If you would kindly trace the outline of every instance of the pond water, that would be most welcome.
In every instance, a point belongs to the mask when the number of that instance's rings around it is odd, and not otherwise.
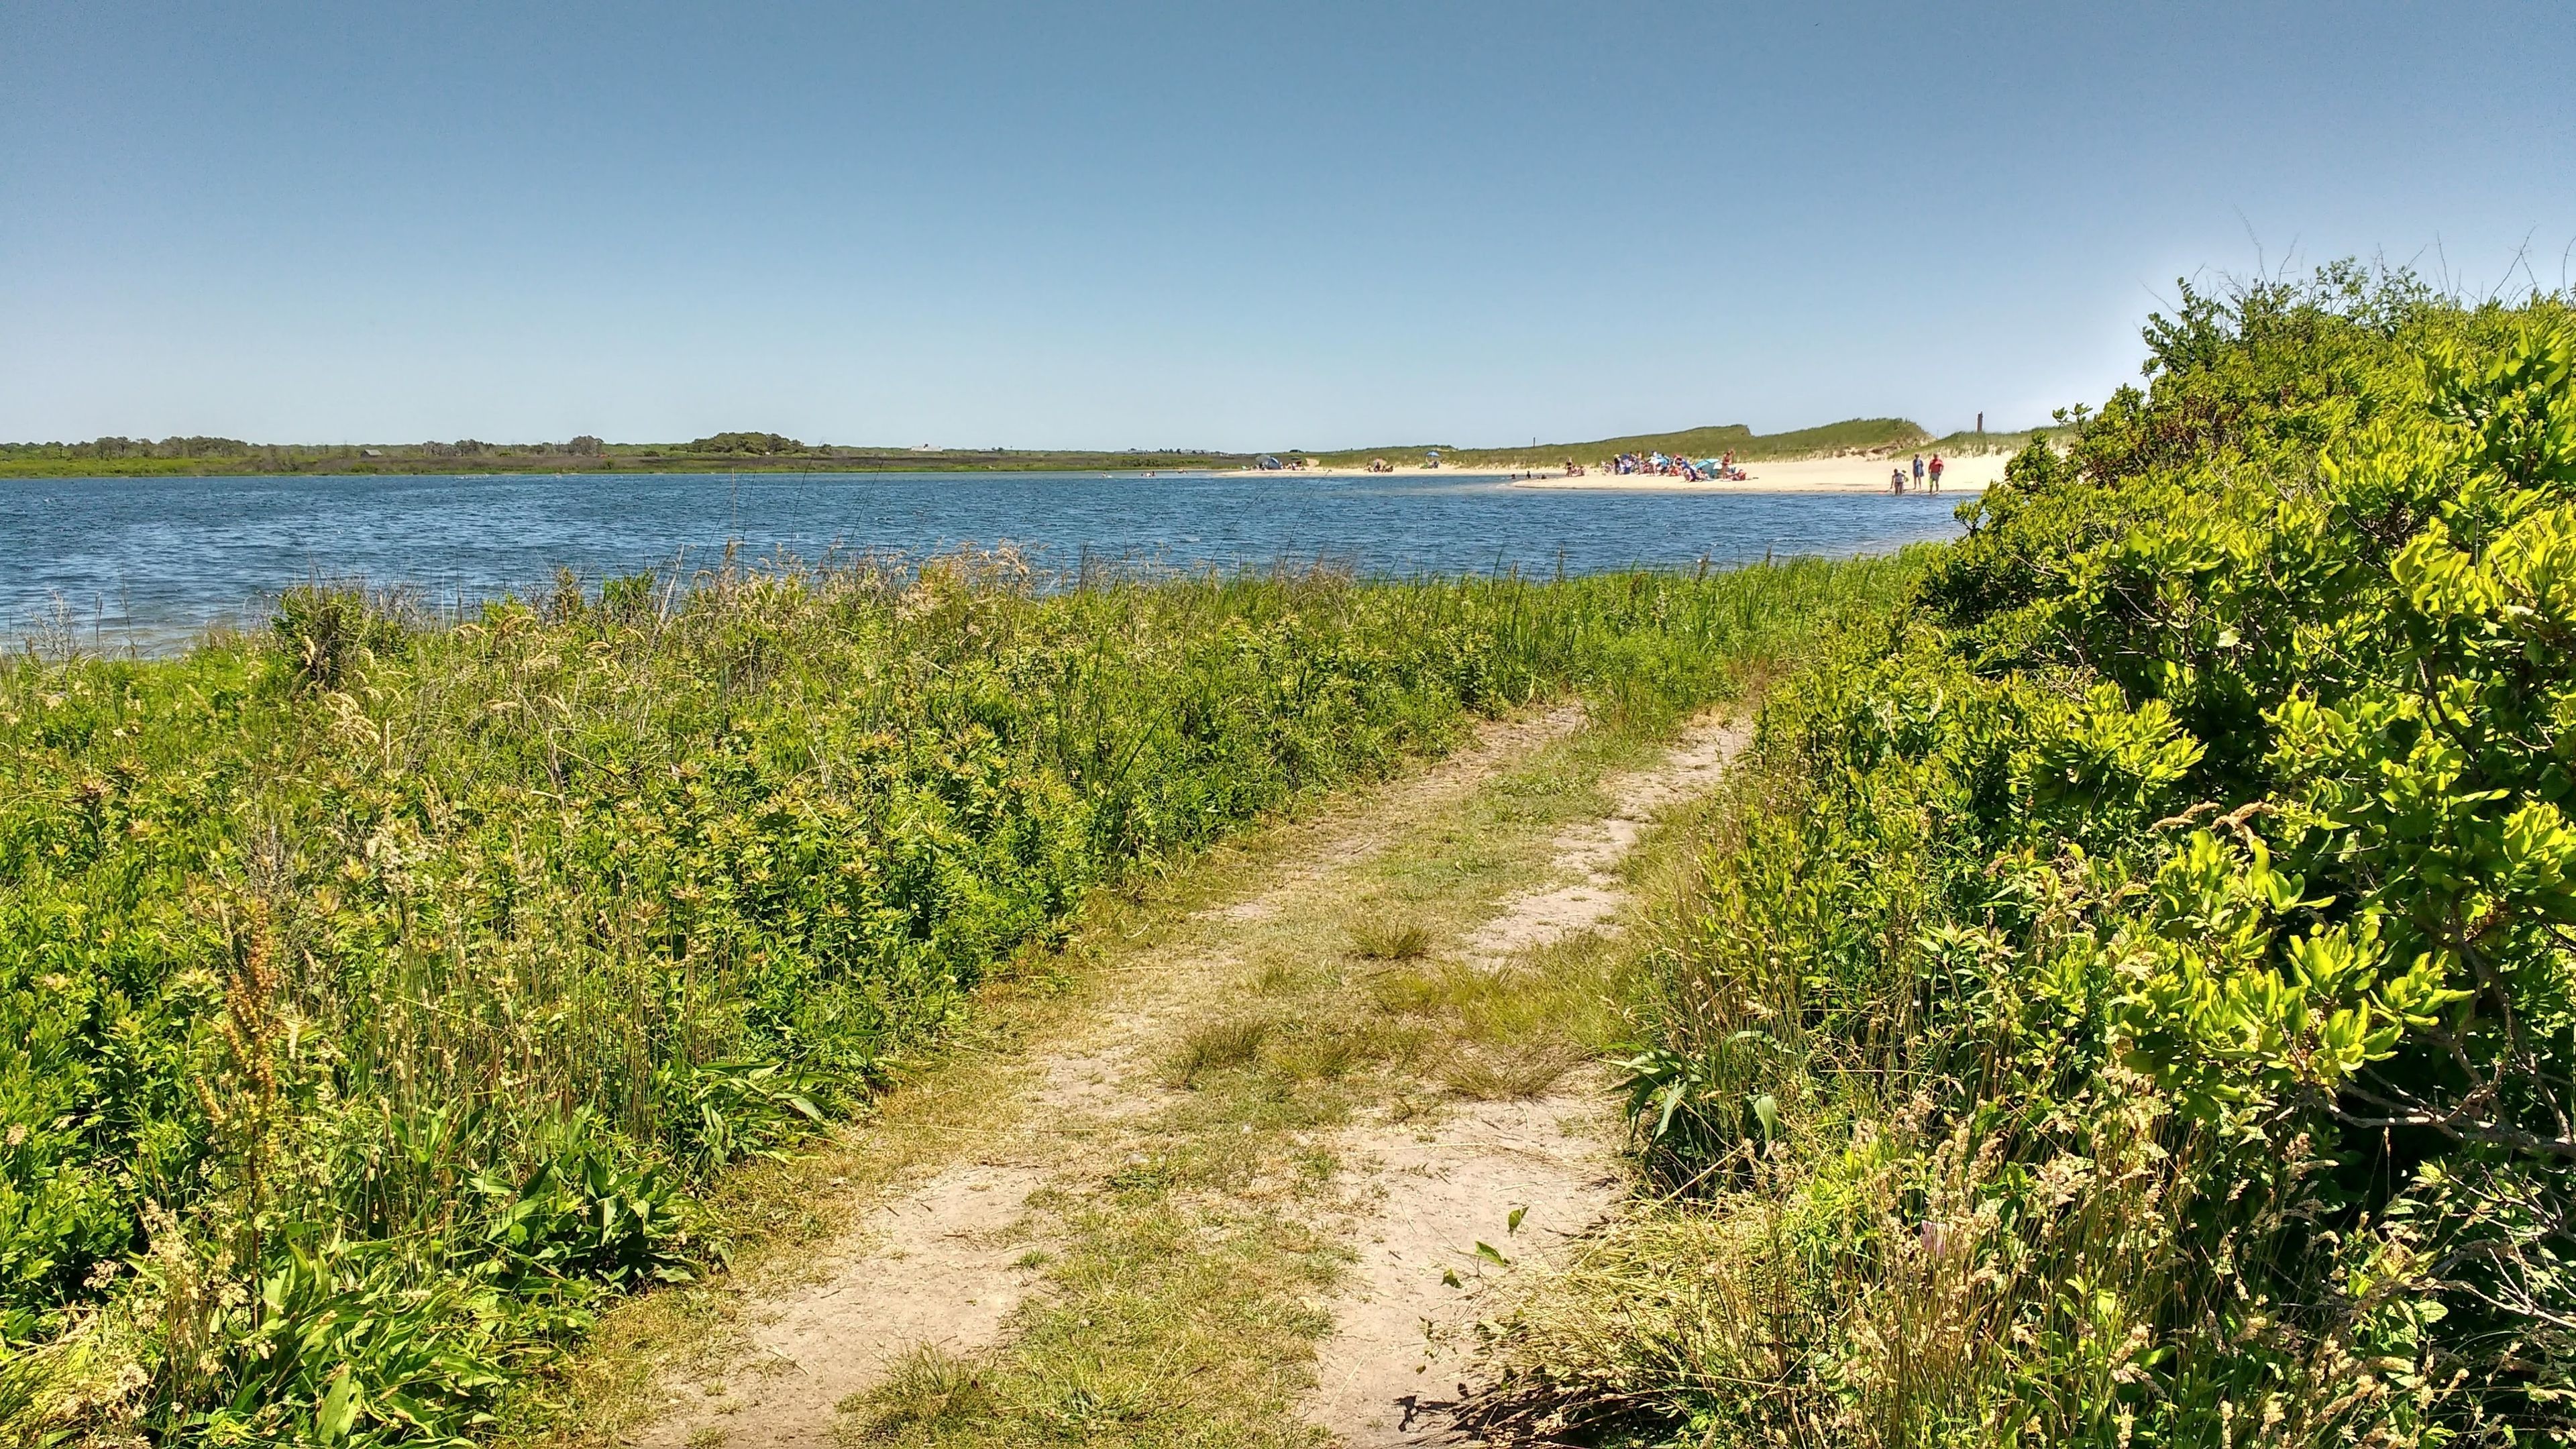
[[[0,535],[10,566],[0,574],[0,637],[72,629],[85,647],[169,650],[211,622],[257,623],[277,589],[315,577],[411,587],[442,609],[547,586],[559,566],[591,579],[649,569],[694,569],[718,561],[729,542],[752,558],[782,553],[811,562],[865,552],[915,556],[969,545],[1015,544],[1056,570],[1099,561],[1162,569],[1328,563],[1370,574],[1597,571],[1629,567],[1727,566],[1772,555],[1851,556],[1959,534],[1955,498],[1865,494],[1572,492],[1516,488],[1495,476],[1344,478],[1295,475],[928,474],[237,477],[160,479],[0,479]]]

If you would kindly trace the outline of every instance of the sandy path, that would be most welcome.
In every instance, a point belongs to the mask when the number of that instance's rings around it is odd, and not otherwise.
[[[1037,1286],[1035,1273],[1016,1264],[1033,1245],[1025,1204],[1046,1174],[1030,1162],[980,1161],[960,1165],[877,1207],[850,1238],[817,1252],[818,1279],[768,1304],[753,1314],[752,1351],[728,1373],[686,1385],[675,1410],[638,1441],[659,1447],[699,1443],[715,1432],[736,1446],[830,1446],[839,1402],[878,1383],[904,1354],[925,1346],[963,1355],[995,1342],[1008,1315]]]
[[[1380,1127],[1353,1132],[1342,1149],[1361,1212],[1351,1231],[1359,1256],[1350,1288],[1336,1308],[1336,1330],[1320,1349],[1310,1417],[1349,1449],[1457,1442],[1444,1411],[1472,1392],[1465,1361],[1467,1329],[1517,1274],[1558,1262],[1566,1245],[1612,1211],[1625,1183],[1617,1156],[1618,1117],[1604,1077],[1588,1070],[1543,1099],[1462,1106],[1428,1128]],[[1747,736],[1740,726],[1710,719],[1690,729],[1657,765],[1603,782],[1611,814],[1567,828],[1554,843],[1558,883],[1513,898],[1469,940],[1469,960],[1489,969],[1504,969],[1520,954],[1611,923],[1629,899],[1613,873],[1656,816],[1676,803],[1708,793]]]
[[[1516,763],[1582,727],[1581,711],[1566,707],[1489,727],[1443,762],[1290,827],[1270,864],[1232,897],[1207,902],[1163,945],[1108,956],[1081,1009],[1010,1055],[989,1102],[995,1126],[884,1190],[841,1238],[800,1254],[794,1271],[751,1293],[734,1321],[739,1351],[720,1369],[674,1385],[667,1411],[636,1440],[656,1447],[833,1445],[842,1403],[869,1392],[923,1347],[971,1358],[1004,1342],[1016,1311],[1051,1291],[1046,1266],[1068,1204],[1096,1191],[1104,1167],[1155,1149],[1157,1124],[1188,1095],[1166,1068],[1173,1042],[1192,1025],[1241,1007],[1252,936],[1334,916],[1383,852],[1426,828]],[[1350,1447],[1437,1442],[1444,1406],[1458,1398],[1461,1339],[1493,1293],[1597,1221],[1620,1195],[1616,1115],[1602,1078],[1589,1070],[1536,1100],[1458,1103],[1398,1126],[1366,1115],[1333,1143],[1342,1174],[1315,1204],[1316,1223],[1357,1255],[1318,1358],[1308,1420]],[[1626,899],[1613,872],[1660,809],[1710,789],[1742,735],[1714,722],[1692,729],[1652,767],[1601,781],[1612,810],[1565,827],[1549,842],[1550,878],[1506,900],[1457,948],[1479,970],[1514,971],[1533,949],[1609,924]]]
[[[1675,803],[1710,793],[1748,734],[1742,727],[1725,721],[1708,721],[1686,732],[1656,767],[1611,779],[1602,786],[1613,807],[1609,815],[1566,831],[1555,844],[1553,865],[1561,883],[1514,899],[1466,943],[1467,955],[1481,964],[1498,967],[1514,955],[1605,925],[1628,901],[1615,872],[1655,818]]]
[[[723,1371],[675,1385],[669,1409],[635,1441],[662,1449],[691,1444],[819,1449],[833,1444],[839,1404],[880,1384],[906,1355],[925,1347],[966,1355],[997,1342],[1011,1311],[1040,1289],[1045,1215],[1031,1210],[1031,1197],[1053,1184],[1078,1192],[1123,1151],[1122,1131],[1179,1095],[1154,1068],[1173,1031],[1232,994],[1238,961],[1221,947],[1210,951],[1142,954],[1103,982],[1099,1010],[1028,1051],[1013,1100],[992,1105],[1020,1121],[973,1156],[897,1190],[861,1216],[855,1232],[812,1251],[805,1281],[746,1309],[746,1349]],[[1490,726],[1444,761],[1299,827],[1283,868],[1270,873],[1258,892],[1202,913],[1221,921],[1263,920],[1317,883],[1367,861],[1391,842],[1384,821],[1407,819],[1463,796],[1514,760],[1581,727],[1582,711],[1567,707]]]

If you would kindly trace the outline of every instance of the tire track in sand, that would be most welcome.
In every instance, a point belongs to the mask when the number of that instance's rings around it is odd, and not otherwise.
[[[1350,1286],[1335,1306],[1336,1330],[1320,1348],[1308,1417],[1349,1449],[1466,1442],[1449,1426],[1449,1410],[1475,1390],[1466,1361],[1468,1329],[1518,1275],[1560,1262],[1566,1245],[1612,1212],[1625,1187],[1618,1151],[1620,1123],[1608,1080],[1587,1068],[1547,1097],[1462,1105],[1426,1129],[1393,1124],[1352,1132],[1342,1148],[1360,1213],[1350,1230],[1359,1254]],[[1660,812],[1711,791],[1749,734],[1742,726],[1712,719],[1695,724],[1656,765],[1604,781],[1612,812],[1563,831],[1555,845],[1557,884],[1510,899],[1466,944],[1467,959],[1483,969],[1504,969],[1517,955],[1611,924],[1630,899],[1614,872]],[[1504,1262],[1477,1251],[1490,1244]]]

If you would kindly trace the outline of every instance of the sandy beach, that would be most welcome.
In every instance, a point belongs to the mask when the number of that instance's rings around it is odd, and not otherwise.
[[[1596,471],[1580,477],[1541,477],[1516,480],[1513,486],[1550,489],[1649,492],[1887,492],[1891,468],[1906,466],[1911,454],[1892,459],[1860,457],[1825,458],[1746,463],[1741,466],[1750,477],[1740,482],[1691,482],[1672,477],[1607,475]],[[1941,492],[1978,492],[2002,480],[2008,453],[1946,457]]]
[[[1514,487],[1579,491],[1751,493],[1773,492],[1886,493],[1890,469],[1907,464],[1911,454],[1892,459],[1859,457],[1818,458],[1742,464],[1749,477],[1742,482],[1690,482],[1674,477],[1610,474],[1595,470],[1577,478],[1552,474],[1512,478]],[[2007,453],[1945,457],[1942,493],[1976,493],[2002,480]],[[1509,469],[1472,466],[1438,469],[1406,464],[1376,475],[1355,467],[1305,469],[1277,474],[1283,477],[1427,477],[1488,478],[1509,473]]]

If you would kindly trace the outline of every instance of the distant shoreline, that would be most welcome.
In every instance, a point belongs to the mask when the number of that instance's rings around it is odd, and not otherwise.
[[[515,460],[489,459],[319,460],[295,466],[245,466],[142,467],[131,464],[172,460],[45,460],[40,464],[0,461],[0,479],[102,479],[403,477],[581,477],[631,475],[739,475],[989,473],[1222,474],[1248,470],[1249,458],[1222,458],[1211,462],[1132,463],[1123,454],[1115,461],[875,461],[691,458],[589,462],[573,460],[515,465]],[[232,460],[177,460],[216,464]]]
[[[1464,449],[1437,443],[1336,450],[1048,449],[837,446],[764,433],[723,433],[681,444],[611,443],[584,434],[566,443],[254,444],[228,438],[100,439],[91,443],[0,443],[0,478],[39,478],[563,475],[637,473],[666,474],[1150,473],[1263,471],[1263,462],[1315,461],[1305,473],[1363,473],[1371,461],[1417,460],[1392,472],[1435,472],[1418,464],[1436,455],[1447,473],[1504,474],[1559,471],[1569,458],[1591,465],[1619,454],[1810,461],[1880,459],[1913,451],[2004,455],[2056,430],[1959,433],[1940,438],[1904,419],[1858,419],[1766,436],[1736,425],[1579,442]]]
[[[1433,468],[1415,463],[1374,471],[1359,465],[1263,469],[1239,462],[1156,466],[1047,464],[784,465],[730,466],[698,460],[580,468],[357,466],[294,469],[118,470],[31,469],[0,464],[0,482],[57,480],[112,482],[223,478],[326,481],[335,479],[400,477],[564,479],[624,476],[780,477],[829,475],[894,476],[933,474],[1015,476],[1042,473],[1132,479],[1197,477],[1257,479],[1497,479],[1519,488],[1562,491],[1688,493],[1887,492],[1888,470],[1903,461],[1883,458],[1832,457],[1743,463],[1746,481],[1694,482],[1670,476],[1608,473],[1596,465],[1576,478],[1527,465],[1473,464]],[[1978,492],[2001,480],[2006,453],[1947,457],[1943,492]]]
[[[1512,487],[1546,491],[1741,494],[1784,493],[1889,493],[1890,470],[1909,467],[1910,457],[1823,457],[1740,463],[1748,477],[1742,481],[1691,481],[1672,476],[1610,473],[1595,465],[1579,476],[1563,476],[1561,471],[1501,465],[1470,465],[1436,468],[1415,464],[1379,470],[1343,465],[1268,472],[1250,469],[1229,470],[1224,476],[1268,476],[1286,478],[1504,478]],[[1997,452],[1944,457],[1941,493],[1977,494],[2002,481],[2010,454]],[[1908,493],[1916,491],[1908,470]]]

